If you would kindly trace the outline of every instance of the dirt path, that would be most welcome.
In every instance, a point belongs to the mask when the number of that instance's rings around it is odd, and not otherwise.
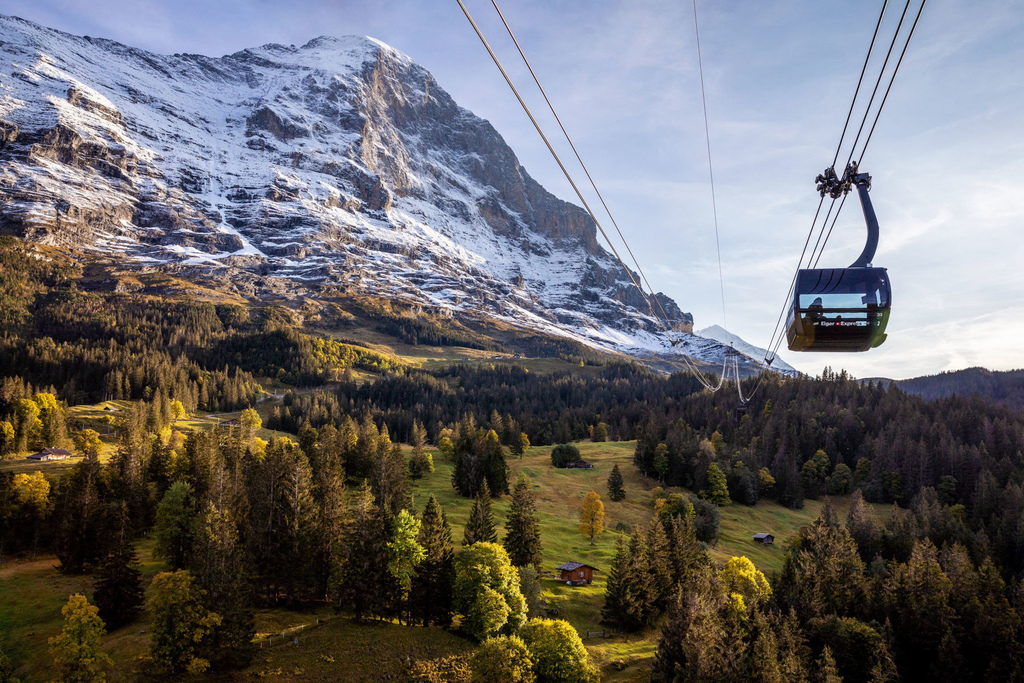
[[[19,574],[32,571],[55,569],[58,563],[56,556],[46,556],[36,560],[25,562],[18,562],[6,564],[0,568],[0,579],[4,579]]]

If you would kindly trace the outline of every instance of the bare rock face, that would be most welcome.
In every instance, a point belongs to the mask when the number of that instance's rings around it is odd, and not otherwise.
[[[387,45],[364,37],[316,38],[300,48],[271,44],[219,58],[192,55],[156,55],[105,40],[68,35],[12,17],[0,17],[0,231],[40,242],[117,255],[140,268],[193,269],[232,278],[252,292],[329,287],[407,300],[439,313],[490,318],[572,337],[603,348],[661,350],[667,341],[650,312],[652,302],[635,290],[621,267],[598,242],[594,223],[582,209],[555,197],[531,178],[492,126],[456,104],[427,71]],[[692,332],[692,318],[662,294],[657,298],[677,331]]]

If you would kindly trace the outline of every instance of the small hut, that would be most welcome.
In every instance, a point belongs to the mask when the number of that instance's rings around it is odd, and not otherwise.
[[[586,564],[577,562],[567,562],[555,568],[560,572],[560,580],[572,585],[581,585],[593,583],[593,572],[600,570]]]
[[[570,461],[565,464],[563,468],[572,469],[593,469],[593,464],[583,460],[576,461]]]
[[[758,543],[765,545],[774,545],[774,536],[769,533],[758,533],[753,536],[753,540]]]
[[[72,452],[59,448],[52,448],[48,447],[37,453],[27,456],[27,460],[39,461],[60,460],[66,459],[72,457]]]

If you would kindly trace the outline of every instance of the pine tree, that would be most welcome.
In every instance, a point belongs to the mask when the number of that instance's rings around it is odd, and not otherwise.
[[[651,560],[651,554],[647,546],[646,536],[641,527],[637,524],[633,528],[627,548],[628,567],[626,584],[631,596],[624,603],[624,616],[627,630],[636,630],[652,624],[658,615],[657,602],[659,595],[658,587],[654,579]]]
[[[673,517],[667,530],[669,542],[669,554],[675,588],[685,592],[695,590],[697,586],[706,582],[711,566],[710,556],[697,538],[691,518]]]
[[[497,536],[491,506],[491,495],[486,480],[484,480],[472,506],[469,518],[464,529],[463,545],[467,546],[480,542],[497,543]]]
[[[617,502],[623,500],[626,496],[623,478],[619,468],[618,464],[615,464],[609,476],[607,481],[609,496],[612,501]]]
[[[55,554],[60,561],[59,570],[63,573],[72,574],[84,572],[86,565],[99,561],[103,546],[102,532],[106,522],[105,511],[100,500],[101,466],[97,458],[86,458],[72,468],[71,472],[61,477],[52,496],[54,509],[50,519],[53,526]]]
[[[154,531],[156,538],[155,554],[165,559],[173,569],[180,569],[185,567],[194,537],[196,526],[192,486],[180,480],[169,488],[158,506]]]
[[[253,591],[251,570],[239,541],[236,517],[227,507],[218,507],[212,500],[208,500],[197,531],[191,566],[197,586],[205,592],[204,606],[222,617],[221,621],[203,641],[197,653],[200,658],[209,661],[212,669],[219,670],[244,668],[252,659],[255,630],[254,613],[252,606]],[[231,497],[229,491],[216,496],[223,501]]]
[[[485,436],[483,444],[484,466],[484,477],[491,491],[497,495],[507,494],[509,489],[508,482],[509,469],[507,463],[508,449],[502,445],[498,436],[494,430],[489,430]]]
[[[504,544],[514,567],[531,565],[539,569],[542,561],[540,531],[540,525],[536,515],[534,496],[529,478],[521,474],[513,489],[511,505],[505,525],[506,534]]]
[[[411,506],[409,468],[400,446],[391,442],[386,425],[381,429],[377,445],[377,451],[372,464],[370,481],[377,503],[388,522],[401,510]]]
[[[118,516],[118,530],[110,546],[109,553],[104,561],[97,580],[94,595],[94,600],[100,617],[110,629],[115,629],[134,620],[142,609],[144,594],[141,583],[141,573],[137,566],[137,556],[132,545],[130,517],[126,506],[122,505],[121,511]]]
[[[443,509],[431,494],[422,514],[420,529],[417,541],[424,549],[425,557],[418,567],[412,585],[410,601],[414,618],[426,626],[432,624],[448,627],[452,620],[452,585],[454,578],[453,562],[455,553],[452,543],[451,529]]]

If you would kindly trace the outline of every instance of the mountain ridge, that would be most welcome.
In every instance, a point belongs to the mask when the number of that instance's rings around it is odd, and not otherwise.
[[[397,298],[438,315],[491,319],[541,333],[567,337],[601,350],[667,356],[673,351],[645,296],[636,291],[611,255],[597,241],[595,225],[585,211],[552,195],[530,176],[492,125],[456,104],[426,70],[398,51],[373,38],[320,36],[299,47],[271,43],[217,58],[198,55],[157,55],[105,39],[73,36],[12,17],[0,17],[0,68],[9,74],[0,96],[0,231],[33,241],[117,257],[127,269],[154,269],[210,282],[246,298],[318,296],[324,289]],[[657,294],[685,353],[703,362],[718,363],[726,347],[692,335],[692,317],[667,296]]]

